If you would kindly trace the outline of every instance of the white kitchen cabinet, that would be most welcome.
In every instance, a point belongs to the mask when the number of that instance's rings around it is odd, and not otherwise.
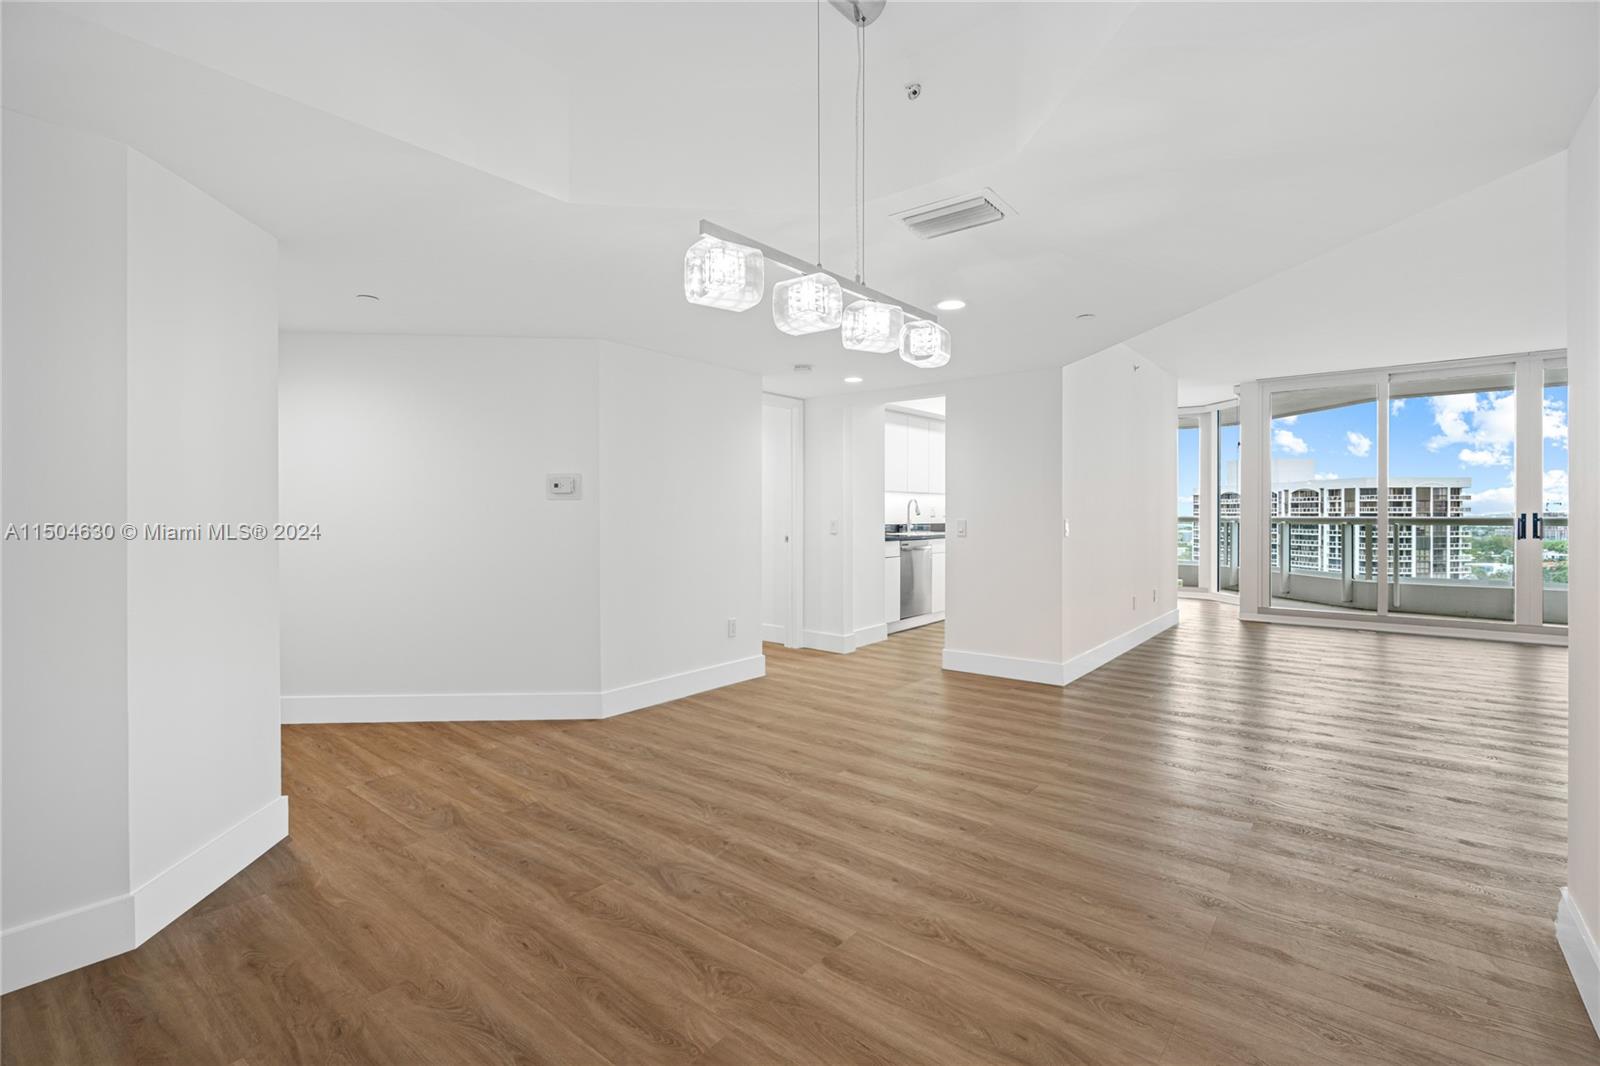
[[[928,441],[930,476],[928,492],[941,495],[946,492],[945,481],[945,423],[929,419],[928,428]]]
[[[885,492],[907,492],[908,479],[909,416],[889,410],[885,419]]]
[[[884,584],[884,600],[886,623],[892,623],[900,620],[900,563],[898,545],[895,545],[895,553],[892,558],[886,557],[883,562]]]
[[[931,610],[935,613],[945,612],[945,590],[946,556],[943,551],[937,551],[932,555],[931,564],[932,575],[931,592]]]
[[[912,416],[907,419],[908,434],[907,441],[907,468],[906,491],[914,493],[931,493],[930,446],[930,420]]]

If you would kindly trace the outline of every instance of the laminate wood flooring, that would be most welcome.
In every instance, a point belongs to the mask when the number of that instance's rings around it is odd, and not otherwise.
[[[1566,653],[1558,649],[1240,623],[1227,605],[1184,601],[1181,625],[1063,690],[940,671],[942,625],[909,631],[847,657],[768,646],[768,677],[603,722],[287,726],[282,737],[292,836],[136,951],[3,997],[3,1064],[56,1063],[362,1063],[825,1064],[1598,1063],[1600,1050],[1554,939],[1552,920],[1564,874]]]

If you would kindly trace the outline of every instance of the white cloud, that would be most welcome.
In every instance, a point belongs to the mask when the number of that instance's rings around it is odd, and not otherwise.
[[[1471,506],[1472,513],[1479,515],[1511,514],[1515,506],[1515,486],[1509,483],[1507,485],[1473,492]]]
[[[1322,481],[1339,479],[1341,475],[1331,472],[1316,472],[1313,476],[1313,480]]]
[[[1397,399],[1391,401],[1391,415],[1399,415],[1403,410],[1407,401],[1403,398]]]
[[[1554,442],[1561,448],[1567,447],[1568,432],[1567,412],[1563,403],[1553,400],[1547,396],[1543,404],[1543,435],[1545,440]]]
[[[1273,435],[1274,443],[1282,450],[1291,454],[1300,455],[1306,454],[1309,450],[1307,443],[1286,428],[1276,429]]]
[[[1287,425],[1293,425],[1297,423],[1299,415],[1282,416],[1274,420],[1276,424]]]
[[[1497,393],[1462,394],[1430,397],[1429,402],[1439,433],[1430,439],[1426,446],[1432,452],[1448,446],[1465,445],[1459,456],[1461,462],[1473,465],[1510,465],[1515,435],[1516,409],[1514,392],[1508,391]]]
[[[1370,453],[1373,443],[1370,438],[1356,431],[1347,431],[1347,449],[1350,454],[1359,457],[1365,457]]]

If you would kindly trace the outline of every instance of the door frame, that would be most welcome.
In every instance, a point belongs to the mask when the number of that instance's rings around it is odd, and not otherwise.
[[[1365,618],[1311,609],[1283,609],[1271,605],[1268,500],[1270,496],[1270,398],[1274,392],[1361,383],[1373,386],[1378,413],[1376,441],[1378,498],[1376,542],[1388,545],[1388,438],[1391,379],[1415,373],[1436,373],[1496,366],[1515,367],[1519,425],[1542,426],[1542,367],[1565,360],[1564,348],[1372,368],[1260,379],[1240,385],[1241,409],[1242,483],[1252,487],[1241,496],[1241,528],[1249,527],[1242,541],[1249,558],[1241,562],[1241,620],[1285,623],[1376,631],[1409,632],[1527,643],[1566,645],[1567,627],[1542,625],[1542,571],[1533,566],[1537,590],[1527,580],[1523,561],[1538,545],[1520,545],[1514,620],[1507,622],[1391,614],[1389,607],[1392,579],[1386,559],[1375,610]],[[1538,444],[1525,459],[1523,447],[1517,447],[1518,516],[1527,513],[1536,495],[1542,494],[1543,428],[1538,429]],[[1251,588],[1246,596],[1243,568],[1250,570]],[[1537,367],[1539,388],[1530,388]],[[1531,465],[1535,461],[1540,465],[1535,477]]]
[[[789,568],[790,582],[789,607],[785,621],[783,646],[790,648],[803,648],[804,532],[804,503],[805,487],[804,464],[804,400],[775,393],[762,392],[762,406],[784,409],[790,411],[790,487],[791,495],[790,564]],[[765,438],[763,433],[760,444],[764,448]]]

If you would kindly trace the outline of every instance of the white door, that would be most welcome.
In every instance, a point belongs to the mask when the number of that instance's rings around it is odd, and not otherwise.
[[[792,442],[794,411],[787,407],[762,404],[762,640],[784,643],[789,640],[790,600],[792,584],[793,502],[793,461]]]

